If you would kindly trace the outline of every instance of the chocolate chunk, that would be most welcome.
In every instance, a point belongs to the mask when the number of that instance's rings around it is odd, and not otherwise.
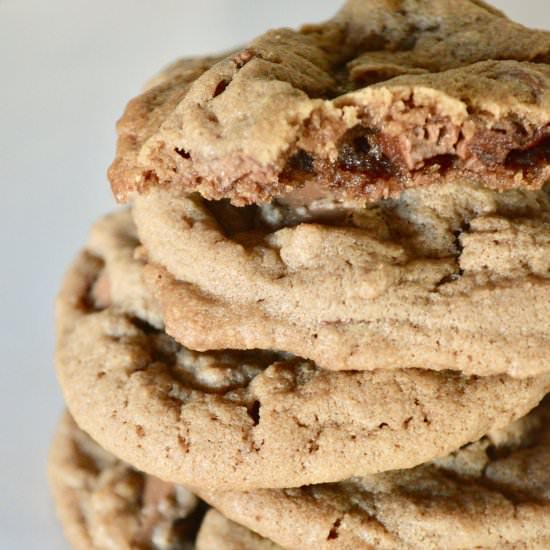
[[[289,159],[288,164],[291,169],[304,172],[313,173],[314,171],[314,164],[312,156],[305,152],[304,150],[300,149]]]
[[[547,136],[534,146],[527,149],[519,150],[513,150],[508,153],[505,163],[506,167],[514,169],[532,169],[542,164],[546,164],[550,162],[550,136]]]
[[[395,166],[383,152],[381,147],[377,140],[377,132],[359,125],[352,128],[345,133],[339,144],[339,167],[343,170],[354,172],[363,172],[370,176],[377,178],[388,178],[396,174]]]

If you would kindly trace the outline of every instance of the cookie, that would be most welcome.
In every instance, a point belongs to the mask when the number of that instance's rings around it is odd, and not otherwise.
[[[145,91],[137,98],[129,102],[124,115],[117,123],[118,140],[117,145],[117,157],[110,167],[110,177],[114,180],[128,182],[132,181],[137,182],[150,177],[143,173],[139,162],[142,146],[147,140],[155,134],[164,119],[179,103],[188,90],[190,83],[212,66],[219,59],[212,57],[192,59],[181,59],[151,79],[145,86]]]
[[[550,541],[550,407],[547,401],[526,418],[505,430],[493,433],[445,458],[415,468],[352,479],[341,483],[307,487],[301,489],[219,493],[208,490],[198,491],[203,497],[231,519],[243,524],[288,549],[392,549],[500,549],[520,550],[549,548]]]
[[[168,332],[190,349],[280,349],[315,361],[319,367],[335,370],[399,369],[406,367],[459,370],[467,374],[486,375],[505,373],[519,378],[550,371],[550,258],[550,198],[548,186],[536,191],[518,190],[499,192],[464,182],[409,190],[396,199],[383,200],[362,208],[346,206],[323,197],[300,207],[278,201],[264,207],[232,207],[225,202],[207,201],[197,196],[180,196],[167,190],[153,190],[135,199],[132,212],[150,264],[146,281],[161,308]]]
[[[207,513],[202,523],[197,539],[197,550],[282,550],[280,546],[229,520],[214,509],[210,509]]]
[[[277,550],[278,546],[228,519],[212,508],[205,514],[206,505],[182,486],[175,486],[139,472],[105,451],[77,427],[70,415],[65,413],[60,422],[51,448],[48,467],[50,482],[57,510],[67,538],[75,550],[130,550],[262,550]]]
[[[57,371],[68,407],[80,426],[106,449],[140,470],[175,483],[230,489],[288,487],[345,479],[354,475],[411,467],[447,453],[528,412],[538,403],[550,386],[548,375],[520,380],[505,376],[469,377],[456,372],[409,369],[334,372],[316,367],[313,363],[282,352],[254,350],[201,353],[190,351],[137,315],[136,308],[125,309],[110,292],[111,302],[97,300],[97,287],[105,271],[114,277],[117,271],[109,269],[109,257],[98,258],[84,251],[68,273],[58,301],[59,340],[56,355]]]
[[[162,70],[147,81],[143,87],[142,92],[145,93],[155,88],[158,89],[151,96],[149,104],[149,108],[154,108],[154,104],[153,97],[157,98],[157,103],[165,103],[165,98],[159,91],[164,89],[166,84],[170,82],[170,88],[174,87],[176,81],[182,83],[187,82],[192,83],[200,74],[225,57],[225,55],[217,56],[194,58],[181,58],[166,66]],[[233,52],[228,52],[227,55]]]
[[[109,173],[113,190],[119,202],[155,186],[169,186],[178,190],[196,190],[209,199],[230,198],[236,205],[270,201],[308,183],[335,195],[362,202],[400,194],[404,189],[436,183],[468,180],[481,181],[490,188],[540,187],[550,176],[550,33],[527,29],[482,2],[470,0],[376,0],[349,0],[332,20],[296,31],[288,29],[272,30],[208,68],[200,64],[182,78],[169,81],[132,101],[120,122],[118,155]]]
[[[139,253],[139,240],[129,210],[125,209],[99,219],[91,228],[88,241],[86,260],[77,264],[78,275],[66,280],[65,292],[66,300],[58,303],[60,309],[58,317],[57,331],[60,336],[72,327],[79,315],[74,315],[78,310],[79,304],[70,303],[71,297],[78,299],[84,297],[90,302],[86,305],[92,308],[103,308],[114,302],[130,314],[140,317],[153,326],[159,329],[163,327],[163,321],[158,306],[153,297],[144,284],[143,277],[143,263],[136,257]],[[98,279],[98,270],[102,275]]]
[[[195,548],[194,541],[203,513],[204,505],[200,505],[198,499],[187,489],[170,485],[150,476],[146,476],[120,461],[102,449],[80,430],[69,415],[65,414],[60,423],[49,456],[49,477],[57,511],[67,539],[75,550],[124,550],[182,550]]]

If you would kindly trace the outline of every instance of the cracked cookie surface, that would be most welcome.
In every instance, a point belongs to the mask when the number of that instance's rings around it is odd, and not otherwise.
[[[191,550],[195,548],[194,541],[203,513],[197,497],[185,488],[171,485],[137,471],[102,449],[78,428],[69,414],[65,413],[58,427],[50,453],[48,466],[50,482],[57,511],[67,538],[75,550]]]
[[[58,302],[59,341],[56,356],[57,371],[69,409],[81,427],[108,450],[143,471],[176,483],[222,488],[288,487],[347,478],[355,475],[409,467],[443,455],[530,411],[547,392],[549,379],[544,376],[520,380],[506,376],[468,377],[456,372],[438,372],[416,369],[335,372],[318,368],[311,362],[281,352],[253,351],[194,352],[179,345],[176,341],[138,316],[137,310],[115,302],[115,294],[105,291],[104,271],[115,277],[117,271],[109,269],[109,257],[99,258],[83,251],[67,275]],[[121,224],[129,223],[126,213],[121,213]]]
[[[114,193],[121,202],[156,185],[182,190],[197,190],[207,198],[229,198],[237,204],[263,203],[309,183],[339,196],[363,202],[399,194],[407,188],[449,181],[480,180],[490,188],[539,187],[548,179],[550,152],[550,33],[524,28],[481,2],[469,0],[349,0],[337,15],[326,23],[306,26],[298,31],[287,29],[272,30],[219,61],[199,60],[184,75],[169,79],[132,101],[120,121],[118,154],[109,173]]]
[[[48,466],[50,482],[57,511],[67,538],[74,550],[275,550],[279,547],[242,526],[231,521],[212,509],[205,513],[206,505],[188,490],[141,473],[104,450],[79,429],[70,415],[66,412],[59,423],[51,448]]]
[[[292,201],[277,201],[261,207],[233,207],[225,202],[205,201],[196,195],[180,196],[164,190],[154,190],[135,199],[132,213],[147,254],[146,283],[157,299],[169,333],[190,349],[281,349],[315,361],[318,366],[334,370],[362,370],[408,368],[452,369],[475,375],[503,373],[522,378],[550,371],[550,338],[546,327],[550,326],[550,199],[548,185],[539,191],[516,190],[496,192],[474,184],[442,184],[408,191],[398,197],[358,208],[321,196],[314,199],[295,196]]]
[[[492,432],[478,442],[468,445],[445,458],[410,469],[356,478],[341,483],[306,487],[300,489],[218,493],[207,490],[200,490],[200,495],[228,516],[289,549],[371,549],[384,550],[441,549],[458,550],[477,549],[542,550],[550,545],[550,408],[547,400],[525,418],[501,431]]]

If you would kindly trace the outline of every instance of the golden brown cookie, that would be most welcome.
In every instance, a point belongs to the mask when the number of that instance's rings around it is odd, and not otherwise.
[[[190,491],[182,487],[176,487],[136,471],[102,449],[77,427],[70,415],[65,414],[60,422],[49,456],[49,477],[57,511],[67,539],[75,550],[192,550],[204,508]]]
[[[548,185],[539,191],[517,190],[498,192],[465,182],[408,190],[397,199],[383,200],[362,208],[346,206],[325,197],[297,205],[277,201],[267,206],[233,207],[225,202],[206,201],[197,196],[180,196],[166,190],[152,190],[134,200],[133,215],[150,263],[146,280],[163,313],[167,332],[191,349],[281,349],[312,360],[320,367],[335,370],[362,370],[406,368],[452,369],[479,375],[505,373],[518,378],[550,371],[550,222],[550,198]]]
[[[56,355],[57,370],[68,407],[80,426],[109,451],[143,471],[176,483],[231,489],[292,486],[345,479],[354,475],[411,467],[447,453],[524,414],[537,404],[549,388],[548,375],[518,380],[503,375],[483,378],[464,376],[456,372],[407,369],[335,372],[318,368],[314,364],[282,352],[266,351],[202,353],[190,351],[140,317],[137,308],[115,302],[114,293],[110,302],[98,300],[98,285],[106,272],[113,276],[118,272],[109,268],[109,256],[97,257],[83,251],[67,275],[58,300],[59,340]]]
[[[213,60],[199,61],[188,71],[133,99],[119,124],[119,153],[109,173],[113,190],[120,202],[159,184],[179,190],[197,190],[207,198],[229,198],[237,204],[268,201],[309,183],[336,196],[364,202],[398,194],[407,188],[436,183],[472,179],[494,189],[541,186],[549,177],[550,91],[550,33],[524,28],[482,2],[471,0],[349,0],[333,19],[318,25],[308,25],[299,30],[281,29],[270,31],[211,66]]]
[[[390,472],[353,479],[341,483],[306,487],[300,489],[218,493],[201,489],[200,494],[229,518],[246,526],[286,548],[299,550],[344,549],[410,550],[473,549],[543,550],[550,546],[550,407],[548,400],[526,418],[500,432],[496,432],[442,459],[408,470]]]
[[[188,90],[189,84],[215,63],[219,59],[206,57],[198,59],[180,59],[152,79],[146,84],[144,93],[127,105],[124,116],[117,123],[118,140],[117,145],[117,157],[110,168],[110,177],[115,181],[126,182],[129,186],[132,181],[137,185],[140,181],[149,179],[152,175],[144,174],[139,162],[142,146],[149,138],[155,134],[164,119],[171,110],[177,106]]]

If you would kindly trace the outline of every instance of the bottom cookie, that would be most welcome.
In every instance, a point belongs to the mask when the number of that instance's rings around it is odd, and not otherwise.
[[[199,490],[198,494],[228,517],[289,549],[375,549],[379,550],[418,549],[506,549],[521,550],[550,548],[550,402],[548,398],[528,415],[505,429],[494,432],[446,457],[408,470],[399,470],[356,478],[344,482],[305,487],[298,489],[218,492]]]
[[[305,487],[298,489],[215,492],[197,488],[197,493],[226,516],[246,527],[234,523],[216,511],[210,510],[203,519],[206,508],[190,491],[139,472],[104,451],[79,429],[68,414],[63,418],[50,455],[49,472],[57,509],[68,539],[75,549],[108,550],[112,549],[153,550],[255,550],[340,548],[345,549],[503,549],[516,550],[550,548],[550,400],[546,400],[530,414],[502,430],[496,431],[446,457],[414,468],[355,478],[344,482]]]
[[[212,509],[205,515],[207,506],[187,489],[167,483],[137,471],[102,449],[79,429],[67,412],[60,423],[51,449],[48,466],[50,482],[58,515],[67,539],[75,550],[275,550],[279,547],[227,519]]]

